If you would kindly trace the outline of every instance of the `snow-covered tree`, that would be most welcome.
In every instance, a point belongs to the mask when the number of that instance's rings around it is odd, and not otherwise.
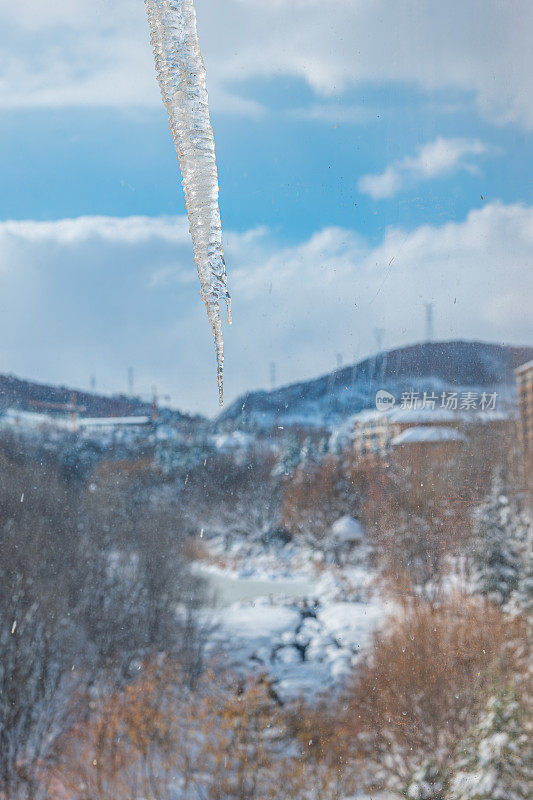
[[[492,697],[489,702],[479,724],[475,726],[462,748],[463,755],[457,765],[450,783],[449,800],[524,800],[530,797],[533,784],[533,749],[524,724],[524,714],[514,690],[508,689]]]
[[[309,466],[318,462],[318,451],[313,441],[310,437],[306,437],[300,452],[299,464],[304,467]]]
[[[524,523],[527,527],[527,533],[521,548],[521,565],[519,578],[517,586],[510,599],[506,608],[509,612],[523,614],[530,625],[533,625],[533,527],[529,521],[524,518]]]
[[[328,455],[329,451],[329,441],[328,437],[322,437],[319,442],[317,450],[318,450],[318,454],[322,457]]]
[[[502,604],[508,601],[513,591],[517,589],[519,583],[521,570],[520,547],[525,535],[524,522],[513,501],[509,500],[509,494],[505,489],[501,476],[497,475],[494,480],[491,493],[477,510],[474,517],[473,536],[473,563],[472,586],[474,591]]]
[[[424,762],[421,766],[414,771],[409,782],[403,793],[408,800],[447,800],[447,778],[437,764],[432,759]]]
[[[76,554],[69,528],[72,497],[53,470],[41,465],[24,465],[8,462],[0,458],[0,797],[24,800],[41,797],[39,771],[49,757],[58,733],[68,718],[68,692],[77,682],[79,637],[68,614],[67,599],[69,595]]]
[[[523,572],[520,577],[516,591],[513,598],[518,609],[525,614],[530,620],[533,616],[533,552],[531,549],[526,556]]]
[[[273,477],[292,477],[301,460],[301,447],[296,437],[288,437],[272,472]]]

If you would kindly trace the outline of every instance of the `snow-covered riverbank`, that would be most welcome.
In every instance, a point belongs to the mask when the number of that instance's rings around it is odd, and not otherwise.
[[[292,545],[263,550],[238,541],[225,553],[216,539],[205,562],[197,567],[219,599],[213,615],[214,628],[209,651],[227,668],[242,674],[264,674],[281,700],[285,701],[303,695],[309,697],[341,682],[360,658],[376,629],[390,610],[387,602],[377,596],[373,581],[374,576],[365,563],[341,567],[317,561],[312,550]]]

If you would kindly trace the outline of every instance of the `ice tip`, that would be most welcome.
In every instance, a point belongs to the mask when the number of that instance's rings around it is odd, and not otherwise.
[[[222,367],[219,367],[217,371],[218,373],[217,377],[218,381],[218,389],[219,403],[219,407],[222,408],[224,404],[223,376]]]

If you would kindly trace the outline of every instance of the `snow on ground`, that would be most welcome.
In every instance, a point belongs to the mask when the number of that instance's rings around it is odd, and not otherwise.
[[[229,540],[223,535],[211,535],[203,540],[207,550],[202,562],[202,569],[214,570],[219,574],[241,578],[252,578],[258,580],[302,579],[310,578],[315,582],[318,569],[324,574],[334,574],[334,557],[340,543],[337,536],[332,530],[328,553],[304,543],[274,541],[269,546],[258,540],[251,540],[241,536],[234,536]],[[368,549],[364,541],[357,545],[355,560],[352,553],[352,569],[343,568],[342,572],[344,576],[355,575],[357,583],[364,582],[368,583],[373,577],[364,564],[369,554]],[[341,573],[337,572],[337,577],[341,578]]]
[[[308,697],[336,684],[347,675],[369,642],[373,632],[383,618],[384,608],[375,598],[364,602],[346,602],[342,603],[302,600],[295,602],[280,598],[274,599],[261,598],[251,603],[237,603],[219,612],[215,619],[216,626],[211,643],[213,653],[220,657],[228,668],[240,673],[265,674],[271,682],[277,695],[284,701],[303,695]]]
[[[286,551],[281,570],[275,570],[275,553],[269,552],[258,553],[233,571],[210,566],[200,569],[214,589],[223,590],[220,606],[214,613],[214,627],[210,644],[211,653],[227,668],[241,674],[263,674],[271,681],[274,690],[281,700],[286,701],[301,696],[310,697],[339,683],[348,674],[370,642],[373,633],[390,610],[375,593],[372,584],[373,575],[364,564],[339,567],[321,564],[319,569],[310,555],[291,545],[274,551]],[[244,596],[248,600],[231,603],[231,598]]]

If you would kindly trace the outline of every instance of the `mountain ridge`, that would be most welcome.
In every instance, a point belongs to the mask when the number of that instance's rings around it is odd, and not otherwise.
[[[68,412],[73,404],[78,411],[92,417],[111,417],[148,416],[152,414],[152,404],[135,397],[128,397],[124,395],[103,395],[67,387],[37,382],[10,375],[0,375],[0,412],[10,408],[16,408],[23,411],[37,411],[51,414]],[[193,418],[176,410],[161,408],[157,410],[160,416],[179,421]]]
[[[305,424],[318,425],[338,420],[364,409],[374,407],[375,394],[378,389],[384,389],[396,395],[402,391],[499,390],[507,400],[514,395],[514,369],[533,358],[533,346],[517,346],[477,341],[451,340],[420,343],[392,349],[320,377],[287,385],[271,391],[260,390],[242,395],[218,416],[217,421],[222,426],[232,423],[247,427],[268,427],[275,424]]]

